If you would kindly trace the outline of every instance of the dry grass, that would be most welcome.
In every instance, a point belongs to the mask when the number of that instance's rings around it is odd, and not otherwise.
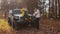
[[[7,21],[8,20],[2,19],[0,19],[0,32],[1,34],[5,33],[10,32],[12,28],[10,27]]]

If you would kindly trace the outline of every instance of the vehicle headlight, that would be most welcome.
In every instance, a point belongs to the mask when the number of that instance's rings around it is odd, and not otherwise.
[[[17,16],[13,17],[16,19],[19,19],[19,17]]]

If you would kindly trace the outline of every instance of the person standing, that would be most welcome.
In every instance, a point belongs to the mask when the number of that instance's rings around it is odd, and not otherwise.
[[[39,29],[39,25],[40,17],[40,13],[39,9],[35,8],[34,11],[33,15],[36,19],[37,27],[37,29]]]
[[[22,8],[22,14],[25,18],[27,16],[28,12],[27,8]]]

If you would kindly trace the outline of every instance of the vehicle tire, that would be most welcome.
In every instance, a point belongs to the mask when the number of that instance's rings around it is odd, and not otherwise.
[[[15,23],[14,22],[12,26],[13,28],[14,30],[16,26],[15,27]]]
[[[10,18],[8,18],[8,22],[9,26],[12,26],[12,22]]]
[[[19,29],[17,24],[16,23],[15,21],[12,26],[14,30],[18,30]]]

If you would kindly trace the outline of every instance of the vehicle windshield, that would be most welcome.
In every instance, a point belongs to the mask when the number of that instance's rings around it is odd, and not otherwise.
[[[21,10],[13,10],[13,14],[21,14],[22,13]]]

